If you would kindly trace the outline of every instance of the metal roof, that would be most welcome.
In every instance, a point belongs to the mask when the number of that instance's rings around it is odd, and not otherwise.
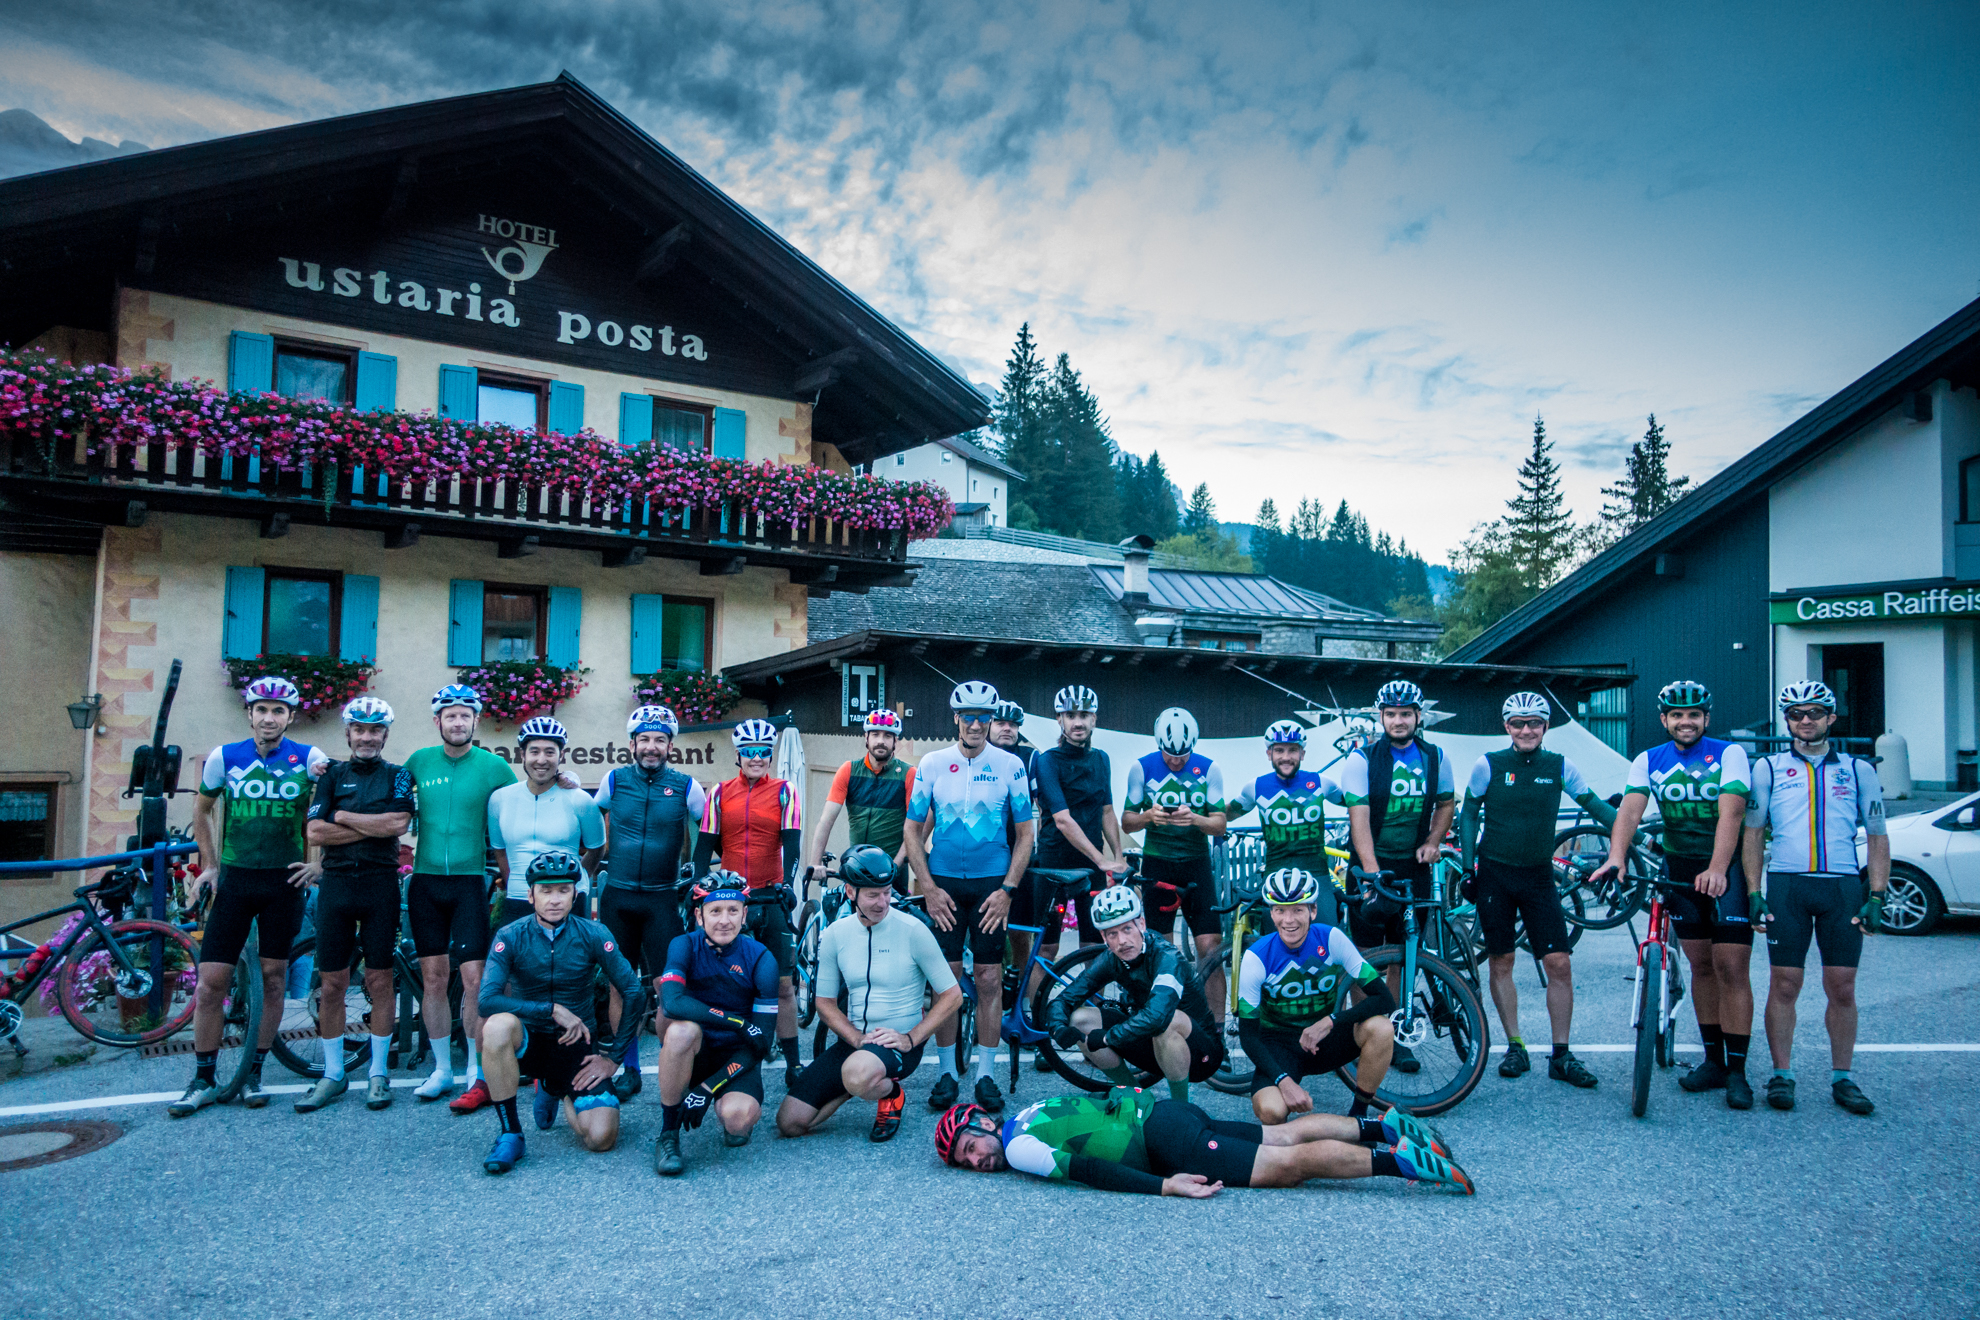
[[[1361,609],[1319,594],[1301,590],[1270,576],[1150,567],[1148,596],[1151,606],[1185,612],[1308,620],[1348,619],[1373,620],[1386,617],[1378,612]],[[1115,601],[1124,596],[1124,566],[1093,564],[1089,568]]]

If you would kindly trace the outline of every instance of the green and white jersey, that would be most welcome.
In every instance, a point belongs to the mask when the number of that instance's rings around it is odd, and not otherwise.
[[[1143,812],[1158,808],[1169,809],[1187,805],[1199,817],[1220,813],[1226,810],[1221,770],[1207,757],[1192,753],[1181,770],[1172,770],[1159,750],[1135,760],[1129,768],[1124,805],[1126,811]],[[1178,827],[1149,824],[1144,834],[1144,854],[1149,858],[1188,859],[1208,857],[1209,837],[1195,827]]]
[[[1448,755],[1437,756],[1437,782],[1433,789],[1428,785],[1423,752],[1414,743],[1394,751],[1386,804],[1382,819],[1370,821],[1377,858],[1404,858],[1413,854],[1418,844],[1419,822],[1423,812],[1455,798],[1454,779]],[[1343,762],[1340,780],[1346,806],[1371,806],[1370,763],[1366,749],[1356,748]]]
[[[1062,1095],[1033,1104],[1002,1124],[1001,1132],[1006,1160],[1012,1169],[1054,1180],[1069,1179],[1074,1157],[1085,1156],[1151,1173],[1142,1129],[1149,1113],[1162,1096],[1120,1085],[1103,1097],[1081,1094]]]
[[[1379,978],[1376,969],[1367,962],[1344,930],[1314,921],[1299,948],[1289,948],[1274,929],[1246,946],[1239,970],[1239,1016],[1274,1029],[1299,1031],[1336,1012],[1351,986],[1367,986]]]
[[[220,865],[262,869],[285,867],[305,859],[304,827],[315,781],[330,761],[322,750],[284,738],[265,757],[258,754],[253,739],[216,747],[202,763],[199,793],[205,797],[225,796]]]
[[[1713,853],[1721,796],[1734,795],[1744,799],[1750,796],[1751,773],[1748,755],[1741,745],[1707,737],[1684,749],[1671,741],[1640,754],[1632,762],[1624,790],[1625,794],[1642,794],[1654,800],[1666,825],[1662,844],[1666,853],[1691,858],[1709,858]]]

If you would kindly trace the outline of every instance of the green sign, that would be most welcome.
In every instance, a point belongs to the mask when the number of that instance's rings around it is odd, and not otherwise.
[[[1905,618],[1942,618],[1980,615],[1980,585],[1967,587],[1877,591],[1832,595],[1805,595],[1790,599],[1777,599],[1770,602],[1770,623],[1779,624],[1850,622]]]

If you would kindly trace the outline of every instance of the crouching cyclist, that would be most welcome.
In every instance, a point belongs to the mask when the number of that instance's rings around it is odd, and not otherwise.
[[[1174,1100],[1187,1101],[1190,1083],[1207,1080],[1225,1061],[1225,1048],[1193,966],[1167,940],[1147,930],[1141,899],[1133,888],[1116,884],[1094,894],[1090,913],[1106,947],[1048,1006],[1042,1026],[1061,1049],[1079,1048],[1087,1061],[1123,1085],[1132,1080],[1131,1068],[1161,1073]],[[1120,987],[1130,1011],[1087,1004],[1111,985]]]
[[[1194,1105],[1119,1086],[1104,1096],[1064,1095],[1032,1105],[999,1126],[976,1104],[955,1105],[937,1122],[936,1149],[947,1164],[988,1172],[1011,1168],[1051,1180],[1071,1180],[1102,1189],[1195,1198],[1210,1197],[1225,1187],[1286,1188],[1314,1178],[1347,1179],[1385,1176],[1454,1187],[1471,1196],[1474,1186],[1434,1130],[1395,1109],[1376,1119],[1310,1113],[1278,1127],[1214,1119]]]
[[[615,1146],[619,1129],[618,1100],[608,1084],[643,1013],[644,988],[604,925],[572,913],[580,872],[578,859],[566,851],[548,851],[533,858],[526,875],[533,913],[501,928],[492,939],[477,1003],[482,1016],[482,1068],[502,1129],[483,1166],[489,1174],[506,1174],[525,1154],[516,1102],[520,1074],[525,1071],[538,1080],[539,1095],[563,1102],[566,1121],[589,1151],[608,1151]],[[609,1042],[596,1039],[594,982],[601,969],[627,1005],[620,1029]],[[548,1128],[555,1115],[538,1103],[538,1128]]]

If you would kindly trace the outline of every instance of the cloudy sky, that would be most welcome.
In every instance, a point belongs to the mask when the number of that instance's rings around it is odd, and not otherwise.
[[[1435,559],[1501,506],[1537,412],[1559,444],[1573,507],[1587,515],[1650,411],[1665,423],[1679,470],[1708,475],[1980,293],[1980,38],[1967,3],[1660,6],[1075,3],[796,4],[788,0],[433,0],[427,4],[68,0],[0,11],[0,107],[27,108],[69,136],[166,144],[574,73],[968,375],[994,382],[1019,321],[1086,372],[1124,449],[1160,452],[1184,487],[1207,480],[1225,518],[1249,519],[1261,497],[1346,499]]]

